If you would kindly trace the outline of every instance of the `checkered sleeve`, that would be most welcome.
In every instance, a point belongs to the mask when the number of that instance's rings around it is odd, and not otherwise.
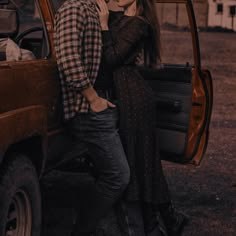
[[[87,15],[86,17],[86,12],[79,8],[72,5],[68,5],[68,6],[62,9],[57,15],[55,21],[55,26],[56,52],[57,62],[60,69],[64,75],[65,81],[68,87],[71,87],[73,90],[80,91],[90,86],[90,81],[88,76],[86,72],[85,66],[83,64],[82,55],[84,28],[85,30]]]

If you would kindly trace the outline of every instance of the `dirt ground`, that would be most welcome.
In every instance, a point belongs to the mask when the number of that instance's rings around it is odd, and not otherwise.
[[[196,167],[191,165],[181,165],[165,162],[163,162],[165,172],[171,191],[174,202],[176,206],[190,217],[190,221],[182,236],[236,236],[236,154],[236,77],[236,34],[228,33],[213,33],[199,32],[202,57],[202,64],[204,68],[210,69],[213,78],[214,90],[214,103],[210,133],[209,145],[203,161],[200,166]],[[69,236],[75,214],[72,208],[68,205],[68,201],[63,203],[63,196],[70,194],[70,189],[58,191],[57,197],[49,201],[46,195],[47,202],[44,213],[44,231],[42,236]],[[180,55],[181,59],[185,59],[186,46],[183,44],[184,40],[185,34],[176,32],[171,39],[175,45],[178,45],[174,55]],[[64,176],[60,183],[66,185],[72,185],[79,181],[74,175],[72,184],[67,176]]]
[[[183,236],[193,235],[200,236],[223,236],[221,235],[230,236],[236,235],[236,158],[235,153],[236,149],[236,82],[235,78],[236,72],[236,46],[235,42],[236,38],[236,34],[218,33],[203,33],[199,33],[202,56],[202,66],[210,69],[213,78],[214,92],[214,102],[211,126],[210,127],[210,136],[208,148],[203,161],[199,167],[174,165],[176,164],[164,163],[165,171],[176,205],[190,216],[191,221],[184,232]]]
[[[236,46],[235,42],[236,38],[236,34],[224,33],[213,33],[199,32],[201,52],[202,66],[210,70],[213,78],[214,94],[214,102],[211,126],[210,127],[210,136],[208,148],[203,161],[199,167],[195,167],[190,165],[183,166],[165,162],[164,165],[166,174],[173,197],[174,201],[179,208],[190,216],[191,221],[184,232],[183,236],[193,235],[200,236],[219,236],[223,235],[230,236],[236,235],[236,170],[235,172],[236,164],[235,154],[236,148],[236,82],[235,78],[236,72]],[[176,55],[181,55],[176,61],[185,59],[189,50],[188,46],[181,44],[185,38],[185,34],[175,33],[174,37],[166,44],[179,45],[175,52]]]

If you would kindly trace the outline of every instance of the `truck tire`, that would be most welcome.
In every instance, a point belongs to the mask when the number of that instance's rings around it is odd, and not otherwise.
[[[35,169],[32,163],[26,156],[20,155],[13,155],[15,156],[5,163],[3,165],[0,170],[0,235],[3,236],[13,235],[16,236],[40,236],[41,222],[41,196],[38,177]]]

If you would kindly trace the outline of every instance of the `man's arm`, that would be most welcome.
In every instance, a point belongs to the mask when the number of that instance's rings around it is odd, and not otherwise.
[[[91,84],[83,64],[82,57],[82,49],[83,35],[86,28],[86,20],[87,18],[85,9],[80,9],[73,6],[68,6],[57,14],[55,21],[55,39],[56,55],[58,64],[61,68],[62,73],[64,74],[66,83],[70,87],[74,90],[83,94],[83,95],[90,104],[90,107],[93,111],[98,112],[107,108],[108,107],[114,107],[114,105],[105,99],[99,97],[94,89]]]
[[[67,6],[58,13],[55,20],[55,40],[56,54],[58,65],[60,69],[64,75],[67,86],[71,87],[74,90],[79,92],[88,87],[91,86],[90,81],[83,64],[82,53],[82,46],[84,30],[86,30],[86,18],[87,20],[86,12],[83,10],[71,5],[72,6]]]

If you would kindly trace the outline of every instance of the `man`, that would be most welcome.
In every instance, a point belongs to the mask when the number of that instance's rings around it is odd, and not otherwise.
[[[91,235],[95,228],[98,221],[120,196],[126,187],[129,181],[129,169],[117,129],[116,125],[118,117],[116,107],[113,103],[109,101],[107,88],[93,89],[97,78],[100,64],[102,47],[101,38],[101,31],[98,14],[93,0],[67,0],[60,8],[55,17],[55,33],[54,37],[57,62],[60,75],[64,110],[64,117],[71,129],[72,134],[78,142],[83,142],[88,146],[89,154],[92,160],[95,170],[98,175],[94,183],[94,188],[87,192],[87,199],[86,203],[81,203],[82,207],[79,212],[79,216],[76,225],[74,235]]]

